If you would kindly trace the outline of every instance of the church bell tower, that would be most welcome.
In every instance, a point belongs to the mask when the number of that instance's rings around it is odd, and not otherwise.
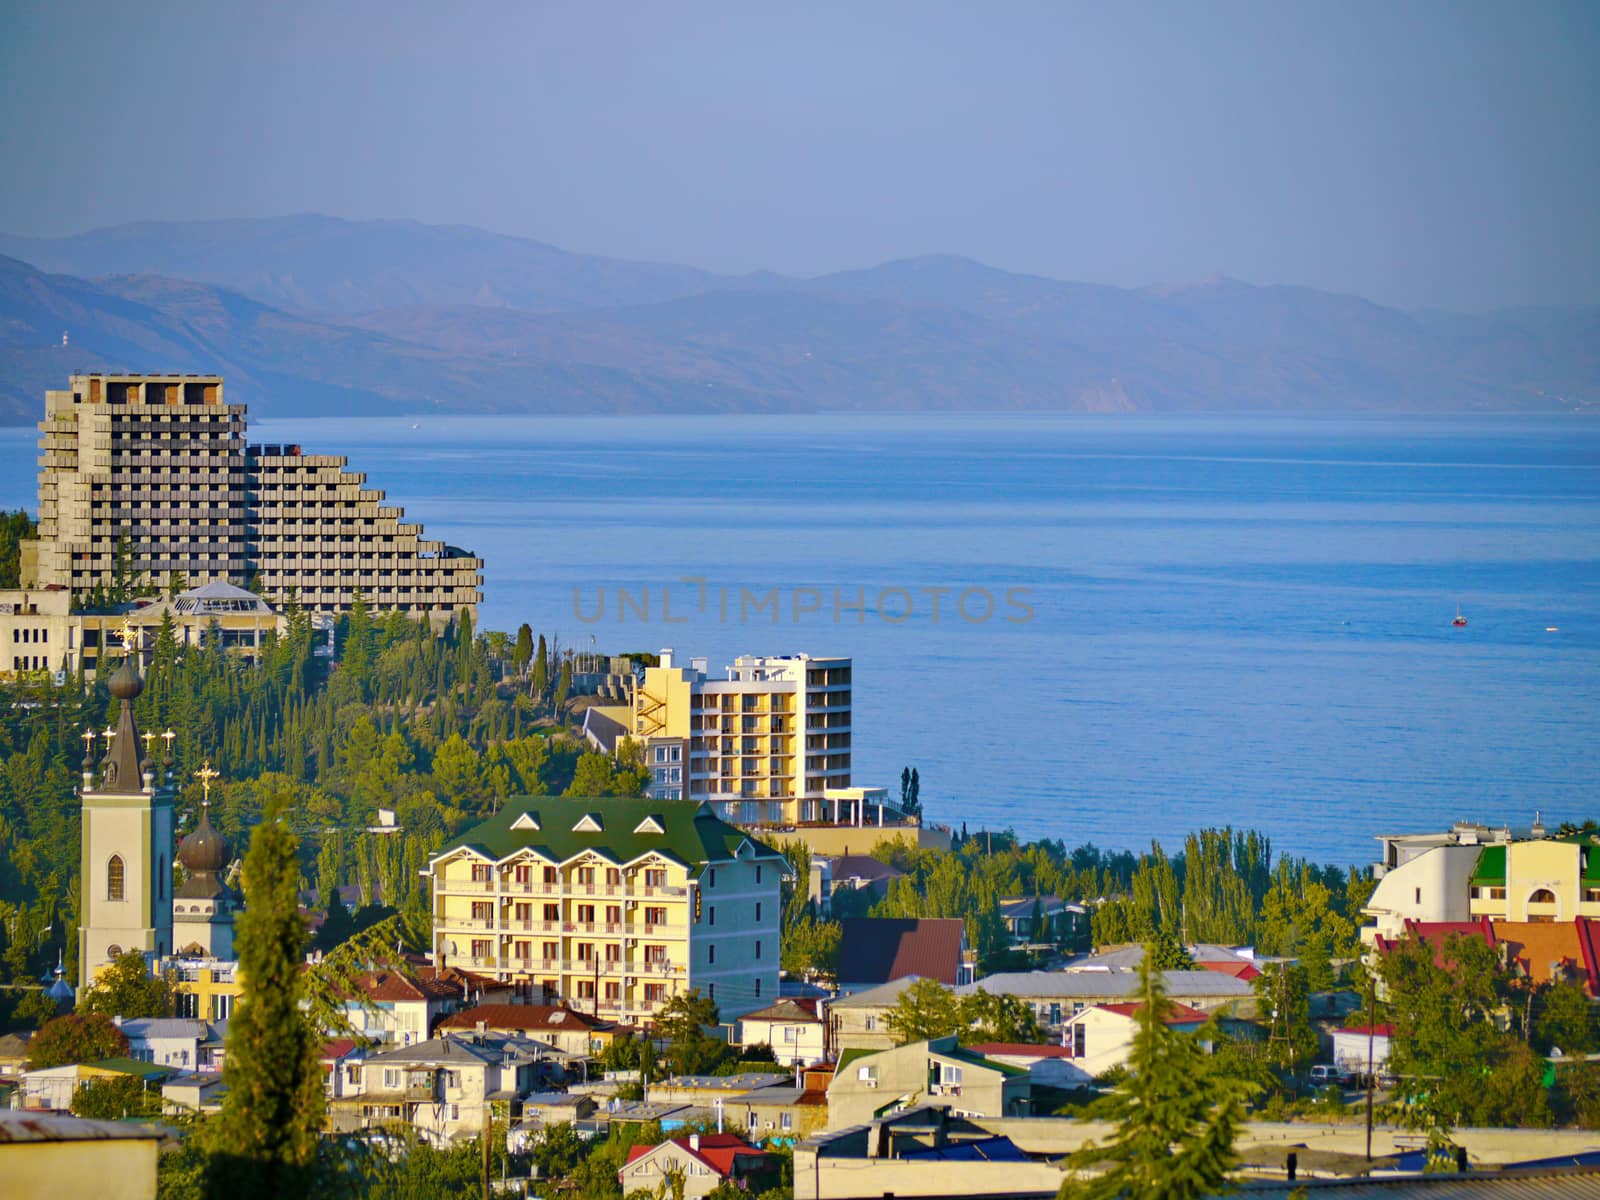
[[[159,957],[172,953],[172,905],[173,791],[157,782],[155,763],[142,751],[131,704],[144,688],[137,664],[136,634],[124,629],[124,661],[109,681],[109,692],[121,703],[117,729],[84,735],[91,757],[95,736],[106,739],[97,781],[91,760],[86,756],[82,793],[81,910],[78,953],[80,990],[92,984],[97,970],[131,949]]]

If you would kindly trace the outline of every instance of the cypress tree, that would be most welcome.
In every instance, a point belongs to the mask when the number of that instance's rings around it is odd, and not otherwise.
[[[325,1104],[319,1056],[320,1038],[300,1006],[304,987],[301,965],[307,930],[298,911],[296,841],[280,803],[272,803],[252,834],[242,873],[245,908],[238,921],[238,946],[242,993],[229,1027],[224,1075],[228,1091],[212,1137],[208,1192],[232,1200],[309,1194],[313,1191],[314,1169]]]
[[[530,691],[535,700],[542,699],[549,685],[549,669],[548,650],[545,635],[539,635],[537,651],[534,660],[530,682]]]
[[[1104,1145],[1089,1144],[1068,1158],[1069,1166],[1100,1172],[1086,1177],[1069,1176],[1060,1189],[1058,1200],[1201,1200],[1227,1191],[1226,1173],[1235,1163],[1232,1147],[1250,1085],[1223,1075],[1206,1053],[1198,1034],[1179,1033],[1165,1023],[1172,1008],[1158,971],[1153,967],[1157,947],[1149,944],[1140,967],[1140,1006],[1128,1064],[1130,1074],[1106,1100],[1100,1116],[1118,1125],[1117,1133]]]

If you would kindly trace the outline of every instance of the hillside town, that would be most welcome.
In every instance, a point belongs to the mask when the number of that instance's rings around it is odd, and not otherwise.
[[[4,667],[6,1030],[0,1041],[0,1175],[26,1151],[72,1180],[124,1176],[176,1196],[217,1140],[270,1121],[268,1076],[294,1066],[308,1155],[355,1152],[389,1170],[438,1160],[495,1195],[862,1200],[869,1197],[1060,1196],[1137,1166],[1127,1151],[1140,1104],[1187,1105],[1171,1161],[1207,1154],[1220,1180],[1273,1195],[1343,1180],[1402,1197],[1441,1175],[1544,1180],[1542,1195],[1588,1195],[1600,1156],[1600,831],[1508,812],[1505,825],[1374,831],[1376,862],[1346,871],[1274,854],[1258,833],[1197,830],[1179,852],[1115,853],[966,829],[909,765],[898,780],[857,781],[853,739],[891,735],[852,724],[855,662],[778,645],[717,669],[676,652],[580,656],[475,629],[482,561],[429,540],[337,457],[244,443],[244,406],[224,404],[221,377],[84,374],[49,396],[42,428],[38,526],[18,542],[15,584],[0,591]]]

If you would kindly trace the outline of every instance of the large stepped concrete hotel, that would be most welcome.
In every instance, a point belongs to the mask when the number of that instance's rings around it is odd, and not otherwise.
[[[220,375],[91,374],[71,375],[68,389],[47,391],[45,420],[40,424],[39,538],[22,546],[23,588],[68,592],[74,604],[114,581],[119,541],[127,539],[133,574],[161,587],[176,573],[190,586],[212,581],[254,587],[281,608],[292,592],[300,605],[316,614],[347,612],[359,592],[374,609],[403,611],[439,626],[481,602],[482,561],[465,550],[430,540],[359,473],[347,471],[345,457],[303,454],[298,445],[247,446],[245,405],[225,403]]]

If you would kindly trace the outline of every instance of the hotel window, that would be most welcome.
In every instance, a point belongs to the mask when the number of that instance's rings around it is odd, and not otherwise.
[[[531,885],[532,879],[532,870],[531,866],[525,864],[516,866],[514,870],[514,877],[517,884],[523,886],[527,886]]]
[[[716,870],[713,868],[708,870],[707,877],[707,888],[714,888],[716,884]]]
[[[762,867],[758,863],[755,867],[755,882],[758,886],[762,881]]]
[[[493,922],[493,902],[472,902],[471,911],[472,920],[476,922]]]
[[[754,948],[754,956],[757,961],[761,960],[762,952],[762,944],[759,939],[755,941]]]
[[[707,946],[707,957],[708,965],[714,965],[716,961],[716,946],[713,944]]]
[[[758,923],[762,918],[762,905],[760,901],[755,902],[755,919]]]
[[[485,864],[473,864],[471,868],[471,881],[477,883],[485,883],[491,880],[491,869],[489,865]]]

